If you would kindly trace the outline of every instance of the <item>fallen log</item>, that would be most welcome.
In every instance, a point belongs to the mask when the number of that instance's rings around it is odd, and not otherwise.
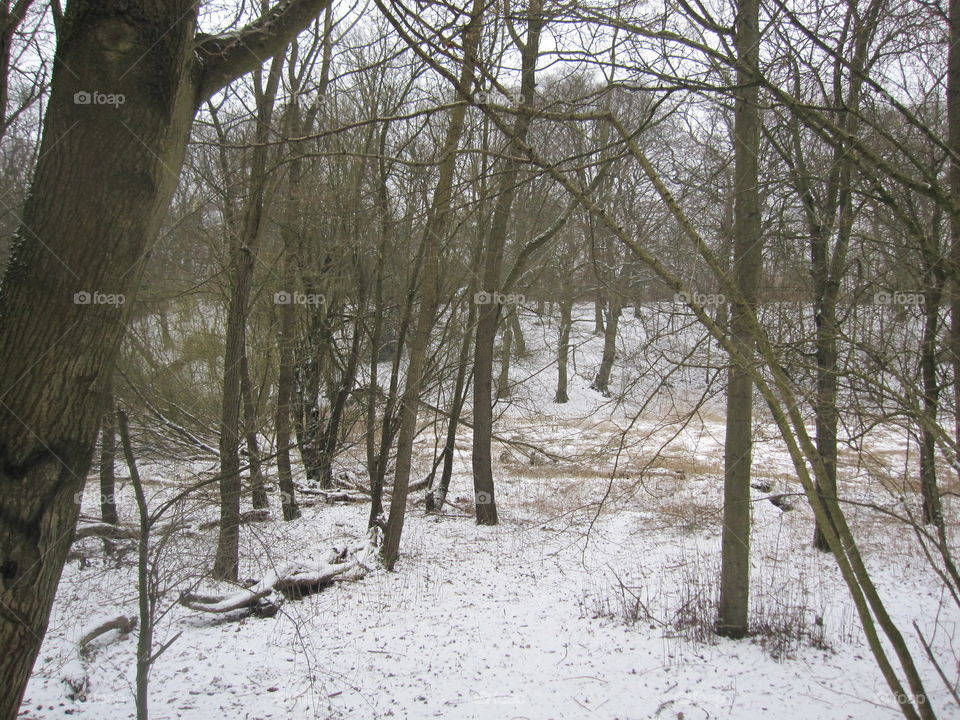
[[[360,493],[347,490],[324,490],[309,488],[302,488],[299,492],[303,495],[319,497],[327,503],[341,502],[348,503],[354,503],[367,502],[370,498],[369,494]]]
[[[68,699],[82,702],[86,701],[90,688],[90,682],[86,664],[95,648],[90,645],[96,639],[114,630],[118,631],[117,639],[121,639],[130,633],[136,626],[137,620],[136,616],[119,615],[110,617],[96,619],[82,629],[80,638],[76,641],[77,653],[61,668],[60,678],[66,687]]]
[[[118,616],[98,621],[84,629],[86,630],[77,643],[81,653],[85,652],[89,644],[95,639],[113,630],[118,630],[121,637],[131,632],[135,627],[138,619],[134,616],[118,615]]]
[[[371,543],[353,548],[332,549],[325,562],[316,564],[300,561],[286,563],[269,572],[249,586],[228,594],[203,594],[192,592],[183,592],[178,600],[180,604],[194,611],[222,614],[250,608],[258,615],[268,617],[275,614],[285,598],[295,599],[314,593],[337,580],[356,579],[369,570],[375,550]]]

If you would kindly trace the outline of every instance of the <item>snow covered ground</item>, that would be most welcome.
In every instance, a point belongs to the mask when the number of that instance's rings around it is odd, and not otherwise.
[[[895,718],[900,716],[862,635],[852,604],[832,559],[811,549],[812,514],[800,497],[786,513],[755,492],[752,601],[757,636],[745,641],[718,640],[708,630],[716,597],[719,566],[723,424],[722,405],[710,401],[684,427],[673,422],[704,385],[703,371],[686,371],[660,387],[662,354],[643,353],[643,319],[624,317],[623,348],[608,401],[588,388],[602,348],[582,308],[573,338],[577,346],[568,405],[552,404],[556,373],[543,346],[554,343],[555,328],[524,320],[530,356],[512,366],[513,393],[496,424],[499,435],[542,447],[495,446],[500,526],[480,528],[473,523],[468,437],[465,433],[450,494],[460,510],[437,518],[411,502],[396,573],[377,569],[356,581],[339,583],[302,600],[287,602],[273,619],[212,617],[176,605],[177,594],[208,568],[214,529],[172,542],[159,564],[165,588],[156,645],[173,640],[150,676],[153,718],[480,718],[484,719],[795,718]],[[105,557],[100,541],[90,539],[77,546],[87,558],[67,563],[44,644],[24,701],[22,718],[132,718],[136,632],[79,657],[75,642],[97,616],[136,613],[134,555]],[[851,521],[878,587],[921,665],[931,701],[942,718],[960,716],[920,649],[910,624],[915,621],[934,644],[951,680],[957,675],[957,610],[943,593],[906,528],[868,509],[852,509]],[[314,505],[293,523],[275,521],[244,526],[241,575],[251,577],[286,559],[321,559],[330,548],[363,536],[367,505]],[[868,438],[875,462],[845,465],[841,475],[844,496],[895,508],[897,500],[878,479],[885,473],[895,478],[905,462],[903,433],[881,427]],[[799,493],[788,458],[760,413],[754,475],[772,483],[772,493]],[[156,498],[169,494],[175,475],[190,468],[147,466],[142,469]],[[86,674],[90,683],[85,699],[69,699],[64,673]],[[119,493],[121,516],[133,520],[135,511],[129,486]],[[95,515],[97,484],[90,481],[82,508]],[[432,438],[423,438],[419,470],[428,468]],[[193,517],[215,518],[214,507],[200,503]]]

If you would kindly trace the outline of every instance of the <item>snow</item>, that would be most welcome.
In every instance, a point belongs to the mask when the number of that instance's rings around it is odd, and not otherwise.
[[[707,371],[683,370],[667,388],[658,385],[673,348],[656,355],[640,351],[651,320],[623,317],[622,351],[607,400],[589,389],[603,341],[591,332],[592,307],[579,309],[573,340],[577,347],[568,405],[553,404],[556,371],[546,350],[557,329],[523,318],[530,356],[512,366],[513,396],[501,408],[496,430],[502,437],[533,444],[548,453],[532,453],[524,446],[495,445],[499,527],[473,524],[468,431],[463,434],[450,498],[460,510],[437,518],[411,502],[395,573],[373,565],[365,575],[284,605],[273,619],[223,617],[194,612],[175,603],[180,590],[192,589],[209,566],[215,530],[197,531],[171,543],[160,563],[164,589],[156,646],[182,633],[156,663],[151,676],[151,713],[153,718],[366,718],[525,719],[754,718],[881,719],[901,717],[864,640],[855,611],[833,559],[810,548],[813,516],[802,498],[786,514],[765,499],[771,494],[801,492],[788,458],[764,414],[758,411],[755,476],[772,481],[771,493],[753,492],[752,615],[771,632],[745,641],[718,640],[706,627],[718,587],[723,444],[723,406],[712,399],[682,428],[675,420],[704,387]],[[132,718],[136,631],[79,659],[74,641],[99,615],[137,614],[133,560],[104,557],[99,540],[86,538],[81,545],[89,561],[68,563],[20,717]],[[914,620],[930,638],[947,672],[956,674],[955,637],[959,616],[905,527],[864,507],[850,507],[850,521],[881,594],[918,660],[931,700],[941,717],[958,716],[910,627]],[[321,562],[333,547],[363,543],[367,504],[305,506],[300,520],[248,524],[242,533],[242,576],[256,578],[292,562]],[[905,460],[904,432],[881,426],[863,441],[877,459],[875,467],[845,465],[840,476],[844,495],[895,510],[900,502],[878,479],[902,477]],[[143,474],[155,502],[175,489],[170,467],[145,466]],[[70,700],[61,678],[67,673],[90,678],[86,700]],[[117,494],[122,518],[136,514],[128,488]],[[419,472],[428,468],[433,438],[420,439]],[[215,518],[215,508],[200,502],[188,511],[201,518]],[[90,482],[83,506],[96,513],[96,482]],[[669,336],[679,351],[695,346],[695,338]]]

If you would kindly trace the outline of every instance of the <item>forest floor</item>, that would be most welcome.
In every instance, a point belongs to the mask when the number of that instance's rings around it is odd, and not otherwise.
[[[524,322],[531,354],[512,368],[514,392],[496,426],[501,438],[536,445],[495,445],[499,526],[481,528],[473,523],[468,434],[463,435],[446,515],[427,515],[413,497],[396,572],[374,571],[285,605],[274,618],[201,615],[176,604],[177,594],[207,568],[216,530],[208,529],[170,545],[157,565],[165,593],[156,642],[174,641],[156,662],[151,677],[151,713],[153,718],[478,718],[496,720],[696,718],[895,718],[900,716],[868,648],[853,606],[832,557],[811,549],[812,514],[802,497],[788,497],[794,508],[786,513],[766,498],[801,492],[787,455],[760,412],[754,476],[771,482],[771,492],[754,492],[751,600],[754,636],[742,641],[719,640],[710,631],[718,588],[724,416],[711,401],[684,426],[674,416],[699,380],[687,377],[644,391],[651,403],[607,401],[589,388],[601,341],[584,322],[577,326],[577,369],[571,380],[571,403],[551,404],[556,375],[542,349],[555,329]],[[96,617],[137,612],[134,554],[106,556],[101,542],[92,538],[74,545],[86,558],[68,562],[21,714],[22,718],[132,718],[136,634],[101,643],[81,658],[75,642]],[[856,503],[849,518],[882,596],[921,665],[930,700],[942,718],[960,716],[924,655],[910,623],[917,621],[953,681],[958,675],[957,610],[926,563],[907,527]],[[321,558],[330,548],[362,537],[368,505],[316,505],[292,523],[276,520],[244,526],[241,575],[252,578],[285,559]],[[906,463],[904,434],[881,426],[864,443],[869,461],[845,464],[841,477],[844,498],[901,511],[895,484]],[[187,466],[143,466],[154,500],[170,492]],[[90,679],[85,699],[70,699],[62,676],[81,672]],[[636,361],[634,376],[618,369],[613,395],[620,396],[649,373]],[[640,331],[625,317],[623,358],[637,358]],[[122,518],[135,518],[132,491],[126,483],[118,494]],[[428,469],[434,437],[420,438],[419,472]],[[83,504],[84,514],[96,514],[97,486],[92,477]],[[196,512],[210,520],[216,509],[201,504]]]

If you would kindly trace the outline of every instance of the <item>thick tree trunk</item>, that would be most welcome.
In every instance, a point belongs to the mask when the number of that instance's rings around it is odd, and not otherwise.
[[[759,52],[759,0],[739,0],[736,21],[736,45],[739,65],[735,107],[734,143],[735,147],[735,177],[734,266],[735,280],[746,304],[735,303],[732,308],[730,327],[731,338],[745,358],[751,358],[754,348],[749,319],[754,310],[757,283],[760,277],[762,254],[758,177],[759,129],[758,93],[750,68],[757,68]],[[732,362],[728,376],[721,580],[717,631],[722,635],[736,638],[743,637],[748,631],[750,520],[750,488],[752,445],[753,384],[748,371]]]
[[[183,80],[183,68],[191,51],[195,13],[190,2],[168,2],[129,12],[128,3],[75,1],[67,6],[68,19],[59,43],[37,167],[0,295],[0,397],[0,592],[0,678],[0,719],[13,720],[46,628],[48,615],[78,515],[75,499],[89,470],[100,419],[109,399],[109,378],[142,269],[141,259],[147,241],[155,235],[175,186],[192,117],[192,95]],[[93,90],[125,95],[124,105],[81,104]],[[155,47],[138,64],[141,36]]]
[[[191,0],[132,5],[124,0],[70,0],[61,26],[37,166],[0,294],[0,397],[0,517],[0,648],[0,720],[13,720],[45,631],[53,598],[77,519],[75,498],[89,469],[100,421],[109,396],[106,389],[129,309],[141,280],[144,251],[157,232],[177,183],[194,112],[200,102],[277,51],[327,4],[319,0],[296,0],[272,11],[268,23],[195,43],[197,5]]]

